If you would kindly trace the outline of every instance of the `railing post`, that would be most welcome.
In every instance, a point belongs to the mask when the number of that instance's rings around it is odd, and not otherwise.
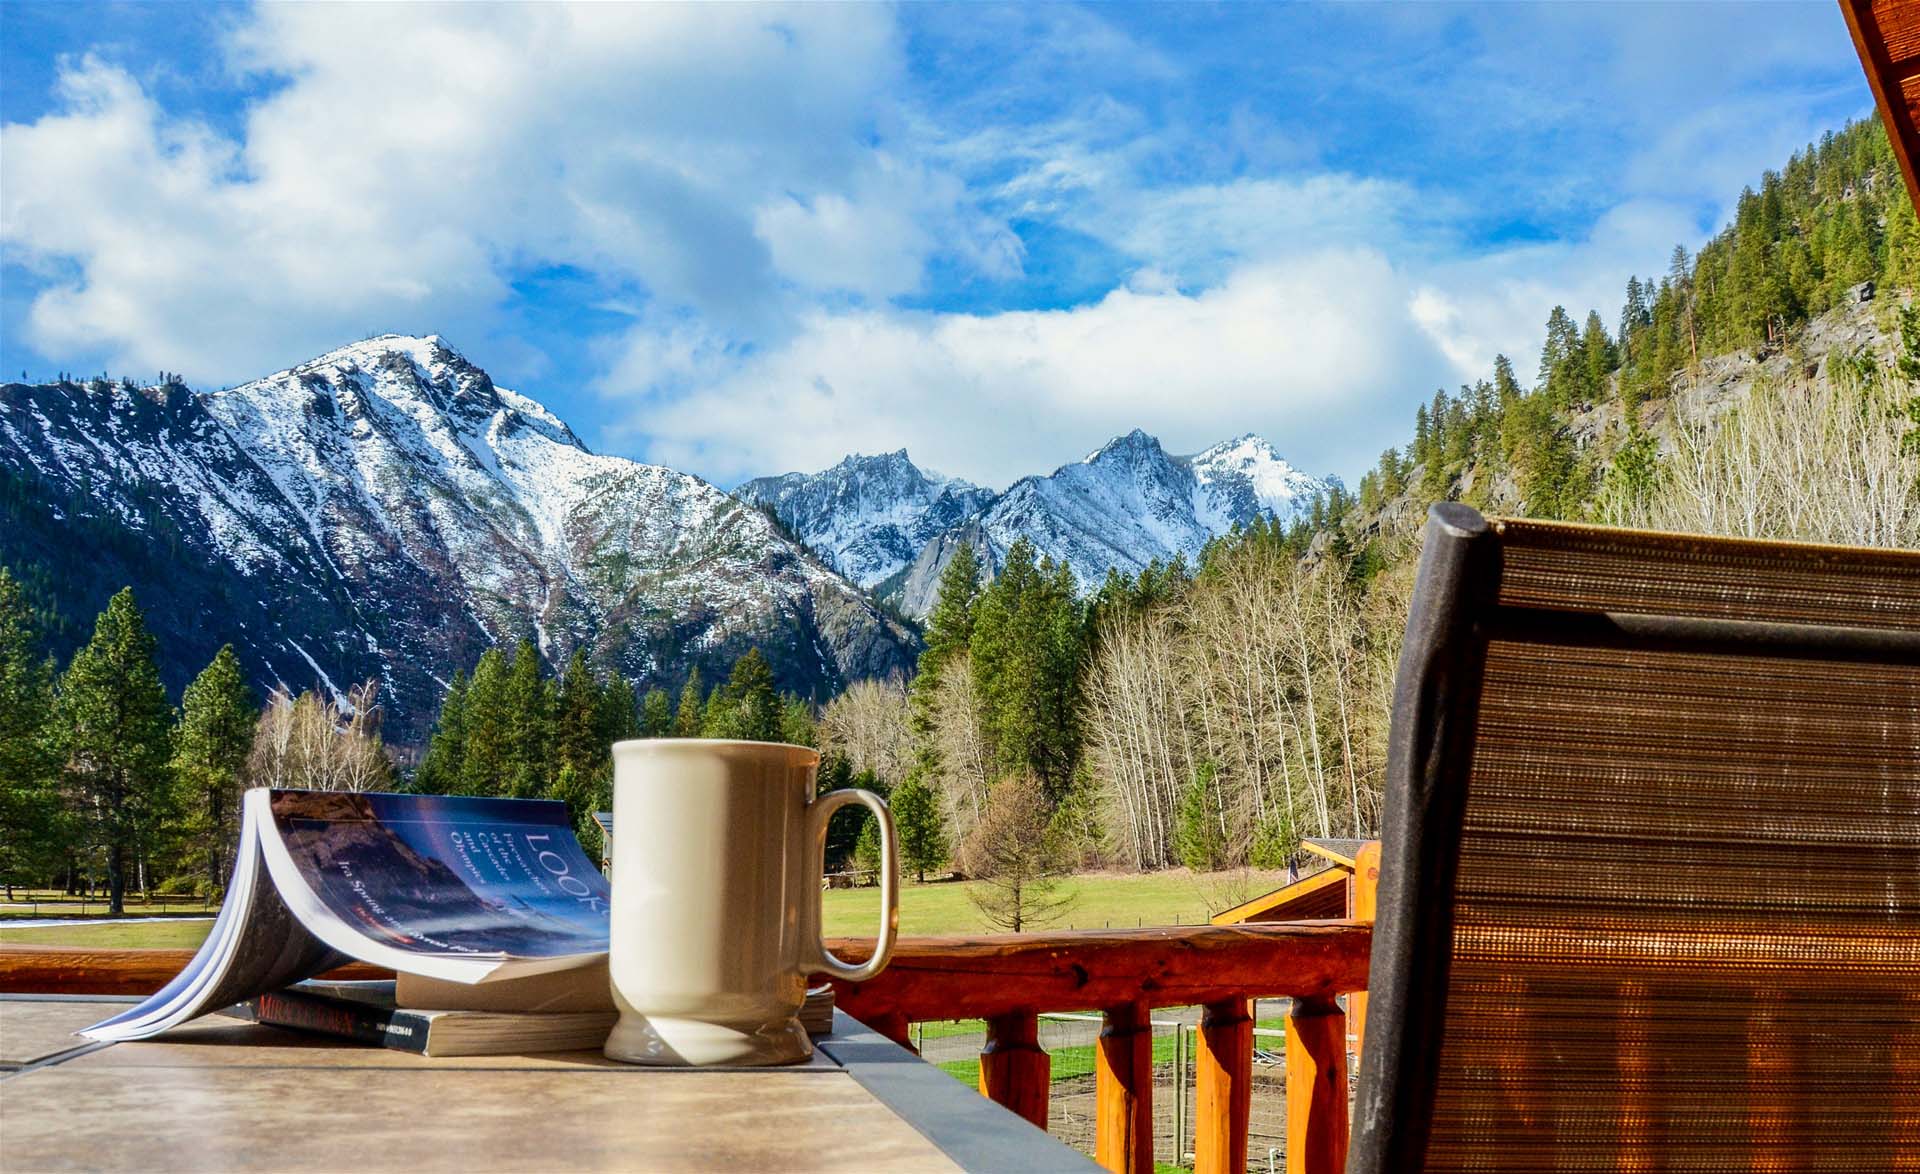
[[[1372,924],[1377,917],[1377,892],[1379,883],[1382,848],[1379,841],[1368,841],[1355,853],[1355,875],[1351,879],[1349,919]],[[1348,1032],[1352,1040],[1352,1051],[1356,1068],[1362,1063],[1368,995],[1366,990],[1347,992]]]
[[[1115,1174],[1153,1174],[1152,1125],[1152,1039],[1148,1008],[1140,1002],[1107,1009],[1096,1051],[1096,1162]]]
[[[905,1015],[891,1014],[873,1015],[865,1021],[873,1030],[903,1047],[918,1054],[912,1043],[910,1022]]]
[[[1345,1017],[1333,998],[1293,998],[1286,1026],[1287,1167],[1289,1174],[1337,1174],[1344,1169],[1348,1142],[1348,1100]]]
[[[987,1022],[987,1038],[979,1060],[979,1088],[981,1093],[1043,1129],[1047,1128],[1050,1085],[1050,1059],[1037,1040],[1037,1015],[1030,1011],[990,1017]]]
[[[1246,1167],[1254,1027],[1246,999],[1209,1004],[1203,1009],[1196,1060],[1195,1174],[1242,1174]]]

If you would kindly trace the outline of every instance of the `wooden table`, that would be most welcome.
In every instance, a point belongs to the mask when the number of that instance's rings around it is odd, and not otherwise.
[[[810,1065],[779,1069],[661,1070],[614,1064],[594,1052],[436,1059],[334,1041],[213,1015],[154,1041],[103,1045],[70,1035],[134,1000],[92,996],[0,996],[0,1170],[547,1171],[1072,1171],[1093,1170],[1089,1160],[841,1012]]]

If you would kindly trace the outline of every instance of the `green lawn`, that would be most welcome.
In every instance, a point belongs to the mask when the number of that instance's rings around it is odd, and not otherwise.
[[[1074,898],[1061,919],[1046,927],[1090,929],[1204,923],[1212,913],[1286,884],[1284,873],[1241,872],[1196,875],[1182,869],[1149,874],[1091,873],[1064,879],[1061,890]],[[966,894],[980,882],[908,884],[901,894],[900,933],[913,935],[993,932]],[[871,936],[877,916],[877,889],[833,890],[823,895],[825,931],[830,936]]]
[[[1203,923],[1212,904],[1217,909],[1284,884],[1283,874],[1241,873],[1197,876],[1183,870],[1149,874],[1096,873],[1063,880],[1062,889],[1073,896],[1073,904],[1051,928],[1101,928]],[[106,947],[194,947],[203,939],[212,922],[156,919],[136,923],[17,928],[0,919],[0,942]],[[908,884],[901,893],[900,932],[912,935],[992,932],[966,895],[978,882]],[[871,936],[877,919],[878,889],[835,890],[823,894],[826,933],[830,936]]]
[[[115,948],[196,948],[203,941],[212,925],[211,920],[155,919],[127,923],[37,927],[9,926],[0,921],[0,944],[26,944]]]

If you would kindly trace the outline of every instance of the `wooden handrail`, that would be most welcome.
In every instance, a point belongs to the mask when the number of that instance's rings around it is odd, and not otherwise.
[[[1303,921],[1236,925],[1076,931],[966,937],[901,937],[887,968],[867,983],[836,983],[837,1005],[870,1025],[893,1016],[911,1021],[991,1017],[1012,1012],[1100,1011],[1137,1002],[1149,1007],[1201,1005],[1238,998],[1335,995],[1365,988],[1372,927],[1351,921]],[[850,961],[863,960],[871,952],[871,940],[831,940],[830,949]]]
[[[1344,1166],[1348,1135],[1346,1019],[1333,996],[1365,990],[1372,925],[1357,921],[1307,921],[1104,931],[1067,931],[1013,935],[901,939],[886,970],[866,983],[836,983],[836,1005],[905,1045],[913,1021],[979,1017],[989,1021],[989,1042],[982,1056],[981,1089],[995,1100],[1035,1122],[1045,1113],[1046,1098],[1032,1086],[1047,1077],[1046,1058],[1029,1026],[1037,1012],[1096,1011],[1105,1016],[1096,1054],[1096,1158],[1118,1174],[1152,1170],[1151,1041],[1146,1015],[1154,1007],[1200,1005],[1204,1008],[1199,1042],[1195,1161],[1199,1174],[1245,1170],[1253,1052],[1249,998],[1290,996],[1293,1006],[1287,1032],[1289,1174],[1337,1174]],[[831,949],[849,960],[869,956],[870,941],[835,941]]]
[[[1049,1061],[1038,1042],[1035,1016],[1042,1012],[1093,1011],[1105,1016],[1096,1056],[1096,1156],[1111,1171],[1152,1170],[1152,1043],[1148,1017],[1152,1008],[1195,1005],[1204,1007],[1199,1040],[1196,1165],[1201,1174],[1244,1171],[1253,1056],[1249,998],[1291,997],[1294,1006],[1286,1034],[1289,1083],[1288,1167],[1291,1174],[1337,1174],[1344,1164],[1347,1130],[1345,1018],[1333,996],[1365,990],[1372,926],[1357,921],[1320,921],[964,937],[902,937],[885,972],[864,983],[835,982],[838,1007],[904,1045],[911,1022],[979,1017],[989,1023],[980,1076],[981,1091],[1038,1125],[1046,1122]],[[0,945],[0,992],[143,994],[157,990],[191,960],[190,950],[118,950]],[[871,954],[871,940],[841,939],[827,943],[835,954],[855,962]],[[329,978],[391,978],[391,972],[355,963]]]
[[[113,995],[144,995],[156,992],[184,968],[196,952],[188,949],[81,948],[0,943],[0,993],[59,993]],[[339,981],[394,978],[391,970],[359,963],[351,963],[322,977]]]

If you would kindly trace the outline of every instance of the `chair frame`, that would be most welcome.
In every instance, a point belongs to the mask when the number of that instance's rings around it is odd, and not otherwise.
[[[1434,1105],[1450,972],[1458,853],[1488,643],[1503,636],[1534,642],[1920,664],[1920,631],[1668,615],[1580,612],[1502,606],[1498,601],[1503,546],[1497,526],[1463,503],[1441,503],[1431,507],[1394,692],[1386,775],[1381,877],[1371,956],[1366,1046],[1347,1170],[1353,1174],[1419,1169],[1423,1167]],[[1641,539],[1691,546],[1786,545],[1673,535],[1638,535]],[[1806,547],[1813,554],[1838,548]]]

